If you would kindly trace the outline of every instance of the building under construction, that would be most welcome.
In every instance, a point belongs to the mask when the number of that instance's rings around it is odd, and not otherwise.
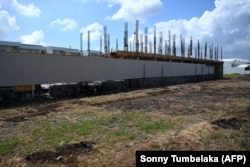
[[[83,52],[82,49],[78,51],[74,50],[74,55],[68,54],[54,54],[53,50],[48,52],[43,48],[39,48],[40,52],[34,49],[31,49],[21,52],[17,46],[13,47],[10,43],[0,43],[0,76],[0,102],[4,102],[17,99],[22,92],[29,93],[34,97],[37,93],[42,91],[42,85],[53,85],[46,88],[49,95],[54,98],[62,96],[66,97],[83,94],[87,91],[103,91],[116,89],[121,91],[133,88],[139,88],[163,86],[173,84],[199,81],[215,79],[219,79],[223,77],[223,62],[219,60],[219,51],[218,46],[215,47],[212,45],[207,48],[207,42],[203,50],[198,42],[193,53],[193,42],[191,37],[188,46],[187,55],[185,55],[185,39],[180,35],[181,56],[176,56],[176,36],[169,33],[169,39],[165,41],[165,45],[163,45],[162,31],[159,34],[158,46],[156,46],[156,36],[157,32],[154,26],[154,32],[153,47],[151,42],[148,42],[148,29],[146,26],[144,37],[139,35],[139,21],[136,21],[134,34],[135,38],[134,42],[135,46],[134,50],[129,49],[128,36],[128,23],[125,23],[124,40],[124,50],[118,50],[118,39],[117,42],[117,47],[116,51],[110,51],[110,34],[107,33],[107,26],[104,27],[104,47],[102,47],[102,36],[100,39],[101,50],[95,54],[97,56],[91,56],[90,48],[91,32],[88,32],[88,52],[89,56],[81,56]],[[222,57],[222,47],[221,50],[221,59]],[[66,50],[65,53],[71,53]]]

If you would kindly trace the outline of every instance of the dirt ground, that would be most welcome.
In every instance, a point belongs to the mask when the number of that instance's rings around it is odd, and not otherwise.
[[[54,101],[50,101],[0,108],[0,166],[121,166],[135,166],[135,150],[250,150],[250,75],[245,75],[213,81],[175,85],[158,88],[131,91],[114,94]]]

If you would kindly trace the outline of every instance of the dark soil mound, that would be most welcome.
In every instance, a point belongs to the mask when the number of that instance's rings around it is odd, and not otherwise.
[[[64,164],[68,164],[71,166],[76,163],[77,156],[82,153],[91,151],[92,149],[92,142],[81,142],[79,143],[71,144],[61,147],[56,148],[56,150],[54,151],[45,151],[33,153],[26,156],[25,159],[30,162],[35,163],[51,163],[58,164],[56,163]]]
[[[6,117],[5,122],[14,122],[14,123],[26,121],[28,119],[23,115],[18,115],[20,116],[16,116],[11,118],[7,118]]]
[[[247,120],[243,119],[234,118],[230,118],[228,119],[221,119],[213,121],[212,124],[217,125],[219,127],[226,129],[231,129],[240,130],[243,125],[243,124],[247,122]]]

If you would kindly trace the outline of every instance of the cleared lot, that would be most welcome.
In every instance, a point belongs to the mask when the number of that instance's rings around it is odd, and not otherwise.
[[[31,104],[0,109],[0,166],[15,166],[19,165],[28,166],[129,166],[135,166],[135,150],[250,150],[250,76],[237,76],[215,81],[170,86],[159,88],[139,90],[124,93],[72,99]]]

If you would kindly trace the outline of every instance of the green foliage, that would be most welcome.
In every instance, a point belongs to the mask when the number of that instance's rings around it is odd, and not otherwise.
[[[15,50],[12,46],[9,50],[11,52],[15,52]]]
[[[45,54],[45,50],[39,50],[39,54]]]
[[[30,52],[27,50],[21,50],[20,53],[23,53],[26,54]]]

